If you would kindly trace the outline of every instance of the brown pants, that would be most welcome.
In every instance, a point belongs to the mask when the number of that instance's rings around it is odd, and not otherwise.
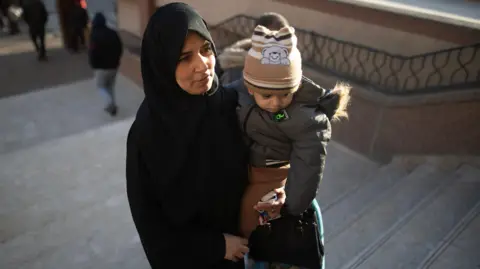
[[[253,230],[259,225],[259,213],[252,207],[259,202],[262,197],[272,190],[285,186],[289,168],[291,166],[287,165],[279,168],[266,168],[250,167],[249,183],[243,197],[242,202],[241,214],[240,218],[241,222],[241,232],[244,237],[248,238]]]

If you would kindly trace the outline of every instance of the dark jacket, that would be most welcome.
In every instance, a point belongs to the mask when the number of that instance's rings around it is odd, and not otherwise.
[[[68,15],[68,19],[67,19],[69,27],[73,29],[78,30],[84,29],[87,27],[89,19],[88,14],[86,9],[82,8],[79,4],[75,4]]]
[[[243,142],[236,114],[237,96],[234,91],[224,91],[216,78],[207,95],[190,95],[177,84],[175,74],[185,38],[189,31],[194,31],[214,45],[205,23],[198,13],[186,4],[174,3],[161,6],[151,17],[142,39],[141,62],[142,77],[145,97],[127,137],[126,172],[128,198],[133,219],[151,268],[200,269],[244,269],[243,260],[235,263],[225,259],[225,241],[223,233],[238,234],[240,203],[247,181],[247,152]]]
[[[120,38],[116,31],[107,27],[105,18],[103,14],[97,12],[92,22],[92,29],[90,38],[89,51],[88,53],[90,66],[94,69],[115,69],[119,67],[121,58],[123,51],[123,46]]]
[[[48,13],[45,6],[43,2],[39,0],[34,0],[27,3],[23,6],[23,17],[25,21],[29,27],[31,32],[36,32],[43,31],[48,20]]]
[[[250,148],[250,164],[256,167],[266,167],[268,160],[286,161],[290,163],[286,186],[286,205],[283,209],[287,213],[297,215],[305,211],[315,198],[323,173],[327,150],[327,145],[331,137],[331,126],[330,121],[345,112],[345,103],[349,93],[349,87],[337,92],[333,95],[307,78],[303,77],[301,86],[295,94],[292,102],[286,109],[287,115],[284,120],[275,120],[270,112],[265,111],[258,107],[246,88],[242,78],[228,85],[227,88],[236,90],[239,95],[239,105],[237,112],[244,133],[251,139]]]

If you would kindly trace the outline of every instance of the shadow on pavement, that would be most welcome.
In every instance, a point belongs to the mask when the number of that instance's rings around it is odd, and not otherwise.
[[[89,66],[86,52],[72,54],[63,48],[60,37],[50,34],[47,38],[47,54],[50,59],[46,62],[39,62],[30,40],[23,34],[16,36],[0,37],[0,124],[2,128],[0,135],[0,154],[10,152],[29,147],[48,141],[80,133],[132,117],[136,112],[143,98],[143,92],[139,90],[137,86],[119,74],[116,81],[116,99],[119,111],[116,117],[112,117],[104,111],[105,101],[95,85],[93,78],[93,72]]]
[[[21,46],[30,46],[30,50],[23,52],[15,52],[9,53],[5,47],[0,48],[0,98],[52,87],[59,85],[87,79],[92,77],[93,73],[88,64],[87,53],[71,54],[63,48],[48,48],[47,42],[47,49],[48,61],[44,62],[37,61],[36,54],[31,44],[26,45],[27,40],[22,40],[16,44],[11,44],[12,50],[16,47]]]

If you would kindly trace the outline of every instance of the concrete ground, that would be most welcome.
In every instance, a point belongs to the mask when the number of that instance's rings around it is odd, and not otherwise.
[[[142,93],[133,83],[120,76],[118,80],[117,95],[120,108],[119,113],[116,118],[112,118],[103,111],[104,102],[103,97],[96,89],[93,80],[93,73],[89,66],[86,53],[71,54],[61,47],[61,41],[59,37],[49,34],[47,38],[47,54],[50,59],[46,62],[38,62],[32,44],[25,35],[3,37],[0,41],[0,97],[2,101],[0,108],[0,121],[3,127],[0,133],[0,154],[31,146],[49,139],[53,139],[101,126],[106,123],[132,116],[135,112]],[[25,94],[30,92],[35,93],[31,95]]]
[[[0,90],[0,97],[5,97],[43,89],[53,87],[64,84],[89,79],[94,75],[88,64],[88,60],[85,54],[71,54],[62,48],[61,39],[49,33],[46,38],[48,62],[41,62],[37,61],[37,55],[29,38],[25,35],[10,37],[4,37],[0,42],[0,81],[2,86]],[[22,27],[25,33],[26,28]]]
[[[0,269],[35,268],[148,268],[126,201],[124,168],[126,134],[143,96],[143,92],[133,83],[119,74],[116,90],[119,113],[115,118],[103,112],[104,100],[95,87],[85,53],[71,55],[61,48],[59,38],[52,35],[48,37],[49,61],[40,63],[36,61],[32,46],[24,35],[9,37],[2,36],[0,42],[0,170]]]

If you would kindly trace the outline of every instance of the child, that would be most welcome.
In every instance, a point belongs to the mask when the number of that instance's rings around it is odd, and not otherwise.
[[[276,218],[282,215],[300,215],[312,206],[321,180],[325,163],[327,144],[331,137],[331,121],[347,117],[346,109],[349,99],[350,87],[339,83],[332,91],[323,89],[302,75],[302,66],[301,55],[297,47],[297,39],[293,28],[286,26],[277,31],[272,31],[260,25],[255,28],[252,38],[252,47],[246,56],[242,79],[232,83],[226,87],[236,90],[239,96],[238,114],[240,123],[250,146],[250,181],[243,198],[241,213],[241,231],[247,239],[253,230],[264,220],[265,215],[260,209],[262,198],[272,190],[286,186],[286,203],[281,209],[268,212],[269,218]]]
[[[332,91],[325,90],[302,75],[301,55],[297,47],[297,40],[293,27],[285,27],[276,32],[259,25],[255,29],[252,39],[252,46],[247,55],[243,72],[244,80],[237,80],[226,87],[237,90],[239,97],[238,117],[244,132],[249,141],[251,153],[250,164],[251,164],[250,183],[244,195],[241,213],[241,228],[244,236],[248,237],[259,224],[259,214],[254,208],[263,196],[273,189],[286,186],[286,201],[280,212],[268,212],[273,217],[288,214],[299,215],[310,207],[316,196],[317,189],[322,177],[326,155],[326,148],[331,136],[331,121],[347,117],[346,108],[349,97],[349,86],[338,84]]]

